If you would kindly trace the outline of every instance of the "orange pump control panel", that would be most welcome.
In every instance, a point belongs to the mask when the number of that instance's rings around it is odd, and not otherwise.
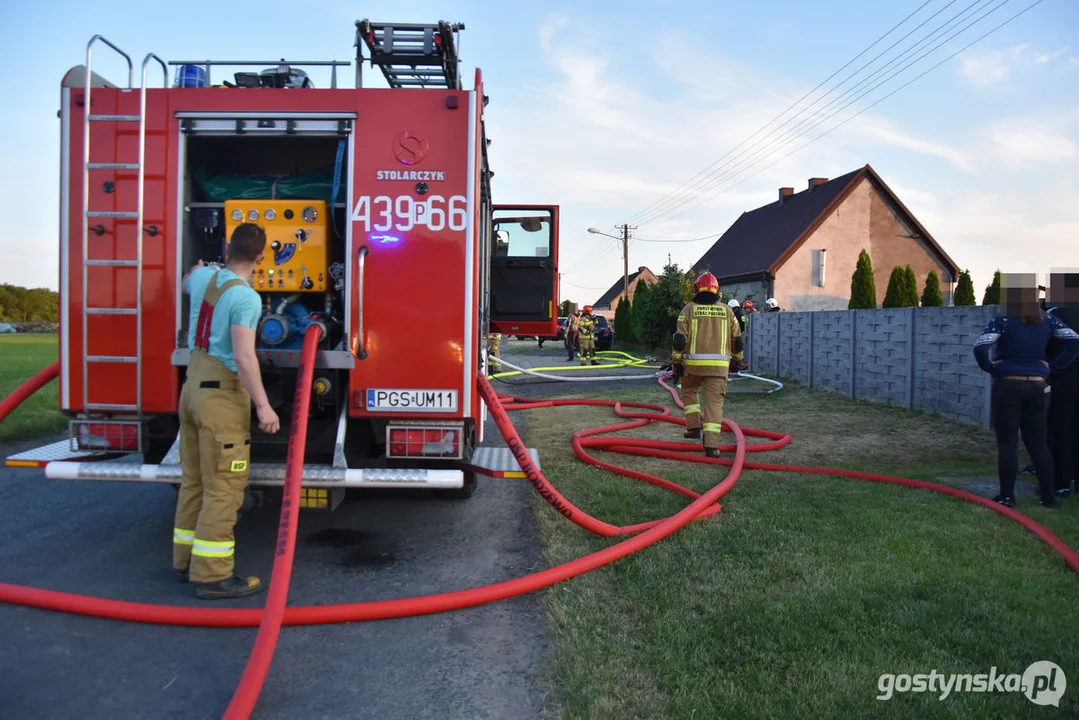
[[[226,250],[234,229],[244,222],[259,224],[267,233],[267,245],[262,262],[256,264],[251,280],[253,289],[260,292],[325,292],[330,284],[328,270],[331,256],[328,205],[325,201],[307,200],[256,200],[238,199],[225,201],[225,214]]]

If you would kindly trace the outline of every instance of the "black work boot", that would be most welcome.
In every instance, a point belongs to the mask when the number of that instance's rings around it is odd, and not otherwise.
[[[189,579],[189,571],[186,569],[182,570],[175,570],[177,578],[180,583],[187,583]]]
[[[694,439],[701,439],[701,430],[698,428],[694,429],[689,429],[685,430],[684,435],[685,438]]]
[[[257,593],[263,589],[263,585],[260,579],[255,576],[242,577],[235,576],[213,583],[198,583],[197,594],[200,599],[222,599],[243,597]]]
[[[704,453],[706,457],[711,458],[720,458],[720,452],[718,448],[705,448]]]

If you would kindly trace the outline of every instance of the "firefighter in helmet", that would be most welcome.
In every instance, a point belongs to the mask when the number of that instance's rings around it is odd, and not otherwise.
[[[262,314],[262,301],[247,280],[262,257],[267,237],[262,227],[246,222],[234,230],[228,246],[226,266],[221,269],[199,263],[182,280],[183,289],[192,297],[188,341],[191,354],[179,401],[181,481],[174,520],[173,565],[182,581],[195,583],[201,599],[231,598],[249,595],[263,588],[259,577],[234,575],[234,527],[250,474],[251,409],[254,402],[260,430],[276,434],[281,424],[270,404],[263,385],[256,353],[256,330]]]
[[[740,303],[736,298],[732,298],[727,304],[732,310],[739,323],[740,329],[744,334],[746,321],[744,312]]]
[[[742,340],[740,326],[731,308],[719,302],[719,285],[714,275],[707,271],[696,280],[694,298],[684,306],[677,319],[677,329],[672,339],[672,364],[675,376],[681,378],[681,396],[686,424],[685,438],[701,438],[703,421],[703,441],[706,457],[717,457],[728,377],[732,363],[736,369],[741,367],[743,357]],[[703,386],[703,403],[699,403],[698,394]]]
[[[580,361],[580,365],[596,365],[594,335],[597,322],[595,318],[592,314],[593,309],[591,305],[585,305],[582,309],[582,314],[577,323],[579,340]]]

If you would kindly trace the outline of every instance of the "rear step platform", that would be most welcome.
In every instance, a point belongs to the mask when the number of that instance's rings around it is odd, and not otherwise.
[[[507,447],[478,447],[474,450],[469,462],[471,469],[478,474],[494,478],[522,478],[526,477],[512,451]],[[541,468],[538,452],[535,448],[528,448],[527,451],[537,469]]]
[[[51,462],[64,461],[97,461],[118,456],[118,454],[100,451],[80,451],[71,449],[70,440],[66,439],[48,445],[12,455],[6,458],[4,464],[8,467],[43,467]]]
[[[44,467],[46,476],[51,479],[144,482],[181,482],[181,468],[179,464],[178,442],[174,443],[160,465],[147,465],[125,459],[108,462],[102,460],[117,458],[117,453],[71,450],[68,439],[13,455],[4,460],[7,467]],[[398,469],[370,468],[362,469],[325,465],[304,465],[302,485],[313,487],[411,487],[454,489],[462,488],[465,483],[461,469]],[[469,471],[492,478],[522,478],[526,477],[509,447],[475,447],[466,467]],[[284,485],[285,463],[251,463],[250,485]],[[541,467],[537,449],[528,448],[528,453],[536,467]]]

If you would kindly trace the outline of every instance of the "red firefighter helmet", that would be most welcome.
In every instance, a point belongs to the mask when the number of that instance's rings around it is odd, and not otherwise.
[[[591,314],[593,307],[590,305],[585,305],[582,309],[585,314]]]
[[[712,273],[706,272],[697,279],[695,285],[695,293],[708,292],[719,295],[719,286],[718,281]]]

